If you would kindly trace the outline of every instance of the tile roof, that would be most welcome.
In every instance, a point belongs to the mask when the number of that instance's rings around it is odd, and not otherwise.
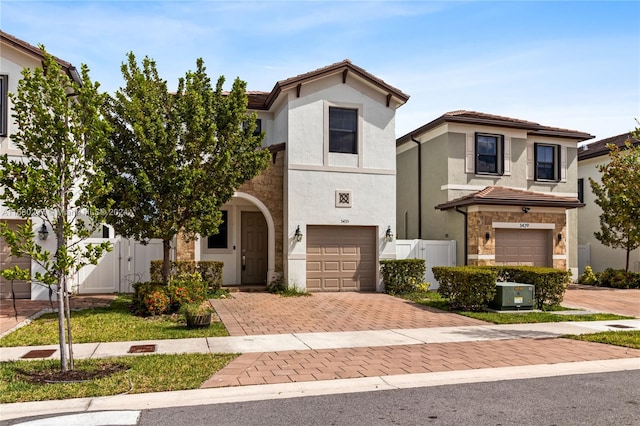
[[[432,121],[416,129],[397,139],[396,145],[398,146],[410,141],[412,137],[436,127],[446,122],[457,123],[465,123],[526,130],[529,135],[549,136],[573,139],[580,141],[592,139],[593,135],[580,131],[542,125],[538,123],[509,117],[496,115],[473,111],[461,110],[446,113]]]
[[[0,41],[26,53],[43,60],[44,56],[40,48],[32,45],[12,35],[0,30]],[[53,56],[56,61],[77,84],[81,84],[81,78],[76,68],[72,64],[57,57]]]
[[[549,194],[497,186],[489,186],[482,190],[435,206],[436,209],[443,210],[451,209],[457,207],[473,205],[508,205],[546,207],[554,207],[573,208],[585,206],[577,198],[571,197],[563,197]]]
[[[607,147],[608,144],[614,144],[619,147],[623,147],[628,139],[631,139],[633,144],[636,145],[640,144],[640,139],[634,138],[631,133],[624,133],[619,135],[596,141],[580,147],[578,153],[578,161],[584,160],[601,156],[608,155],[609,151]]]
[[[249,92],[250,102],[250,108],[265,110],[269,109],[283,90],[291,89],[327,76],[342,73],[345,80],[350,74],[353,75],[379,90],[386,93],[389,98],[395,98],[400,104],[404,104],[410,97],[398,89],[390,85],[359,67],[355,65],[349,60],[345,60],[299,75],[283,80],[277,82],[271,92]]]

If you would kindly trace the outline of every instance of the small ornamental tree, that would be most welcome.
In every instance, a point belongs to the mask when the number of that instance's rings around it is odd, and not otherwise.
[[[219,208],[232,197],[234,192],[241,184],[257,175],[268,166],[269,152],[259,149],[264,135],[254,135],[256,115],[247,112],[246,83],[236,78],[229,93],[223,92],[224,76],[218,79],[216,86],[212,87],[202,60],[198,58],[196,70],[187,72],[185,77],[180,79],[176,93],[169,93],[166,81],[159,77],[155,62],[147,56],[139,65],[133,53],[129,53],[127,62],[120,67],[126,84],[110,100],[106,115],[114,130],[108,148],[104,170],[112,190],[104,200],[105,204],[112,202],[125,214],[109,216],[109,222],[118,234],[144,242],[156,237],[163,240],[163,281],[168,283],[171,241],[180,233],[182,237],[193,241],[198,235],[216,234],[223,217]]]
[[[7,208],[26,218],[38,217],[53,233],[56,240],[55,252],[51,253],[35,241],[31,220],[16,230],[11,230],[6,222],[0,222],[0,235],[10,248],[12,256],[28,257],[39,266],[32,280],[57,291],[61,371],[73,370],[73,357],[68,298],[68,277],[89,263],[96,264],[104,252],[110,250],[109,244],[91,245],[82,244],[104,219],[103,211],[96,210],[95,200],[105,192],[104,179],[96,166],[103,158],[103,149],[108,133],[108,126],[99,113],[105,98],[98,91],[99,84],[91,82],[86,64],[81,66],[81,85],[71,79],[51,55],[40,45],[44,57],[43,68],[24,69],[16,93],[11,94],[17,131],[10,138],[25,158],[11,159],[6,154],[0,157],[0,199]],[[69,359],[67,355],[65,340],[69,343]],[[65,338],[65,316],[67,333]]]
[[[590,178],[590,185],[596,197],[595,203],[603,209],[600,218],[600,231],[594,233],[595,237],[603,244],[610,247],[624,249],[626,254],[626,262],[625,271],[629,270],[630,252],[640,247],[640,143],[640,129],[636,128],[622,150],[614,144],[607,145],[609,152],[609,162],[597,167],[602,174],[601,179],[601,184]]]

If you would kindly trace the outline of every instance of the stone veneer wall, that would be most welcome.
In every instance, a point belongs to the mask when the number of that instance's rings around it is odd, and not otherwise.
[[[553,255],[565,255],[567,238],[566,227],[566,216],[565,212],[559,213],[529,212],[531,213],[498,211],[480,211],[468,213],[468,254],[489,255],[495,255],[495,230],[492,226],[493,222],[524,223],[553,223],[555,226],[552,233],[553,237]],[[468,265],[495,265],[495,260],[477,259],[468,259]],[[553,267],[559,269],[566,270],[566,259],[553,259]],[[485,239],[485,235],[488,231],[492,237],[487,241]],[[556,237],[561,232],[563,239],[559,242]]]
[[[185,241],[181,233],[179,233],[176,239],[176,260],[181,261],[191,261],[195,260],[196,241]]]
[[[272,151],[272,154],[274,159],[267,170],[241,186],[237,191],[249,194],[259,199],[268,209],[274,221],[275,235],[275,253],[274,266],[275,272],[280,272],[284,271],[283,264],[283,190],[284,150]]]

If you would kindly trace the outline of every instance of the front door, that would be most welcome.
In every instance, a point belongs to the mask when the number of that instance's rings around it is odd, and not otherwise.
[[[268,245],[266,220],[261,212],[241,212],[241,219],[241,284],[265,284],[267,272]]]

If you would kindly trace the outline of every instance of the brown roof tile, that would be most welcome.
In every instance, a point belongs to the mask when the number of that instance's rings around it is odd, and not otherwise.
[[[43,60],[44,56],[39,48],[28,43],[12,35],[0,30],[0,39],[2,42],[12,46],[17,49],[37,57]],[[81,84],[80,76],[76,68],[72,64],[57,57],[53,56],[57,63],[64,68],[67,73],[77,84]]]
[[[412,137],[436,127],[446,122],[461,123],[465,123],[526,130],[529,135],[549,136],[574,139],[581,141],[593,138],[594,136],[587,133],[574,130],[545,126],[538,123],[514,118],[496,115],[473,111],[461,110],[446,113],[432,121],[416,129],[397,139],[396,145],[398,146],[410,141]]]
[[[436,209],[443,210],[472,205],[508,205],[546,207],[556,207],[573,208],[585,206],[577,198],[556,196],[549,194],[497,186],[489,186],[482,190],[435,206]]]
[[[601,156],[608,155],[609,151],[607,147],[608,144],[614,144],[620,147],[625,146],[626,141],[630,139],[634,145],[640,144],[640,139],[634,138],[631,133],[624,133],[619,135],[593,142],[583,146],[579,149],[578,156],[578,161],[584,160]]]

